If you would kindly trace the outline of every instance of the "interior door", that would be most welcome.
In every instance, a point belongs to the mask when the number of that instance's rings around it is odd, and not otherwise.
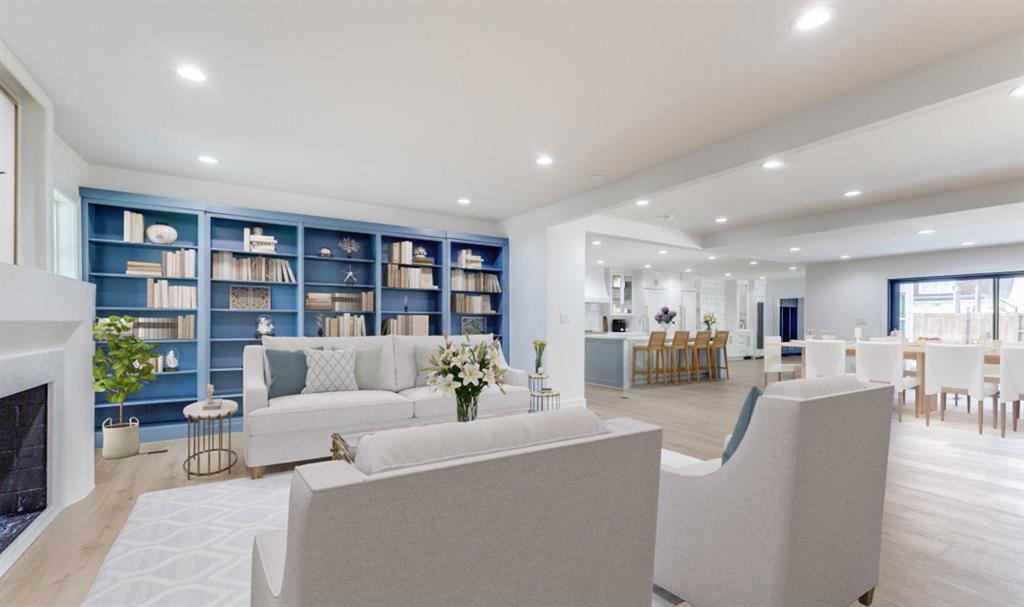
[[[660,288],[644,288],[644,304],[647,311],[641,310],[639,314],[643,315],[646,311],[648,325],[653,330],[657,330],[658,326],[653,317],[663,307],[667,306],[671,307],[668,298],[666,289]]]
[[[692,290],[684,290],[681,294],[681,309],[679,313],[682,319],[679,329],[688,330],[693,334],[699,329],[698,325],[697,310],[697,292]]]

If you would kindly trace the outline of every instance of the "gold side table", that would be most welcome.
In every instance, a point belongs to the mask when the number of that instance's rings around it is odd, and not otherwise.
[[[187,456],[182,465],[189,480],[194,476],[203,477],[230,471],[237,462],[238,456],[232,449],[231,439],[232,431],[232,417],[238,410],[237,402],[224,399],[213,399],[221,405],[216,409],[204,409],[205,401],[194,402],[184,408],[183,414],[187,422]],[[224,432],[225,420],[227,421],[227,443],[225,448]]]

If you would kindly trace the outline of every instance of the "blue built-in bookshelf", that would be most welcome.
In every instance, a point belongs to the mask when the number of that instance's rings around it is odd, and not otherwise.
[[[225,206],[199,200],[187,200],[82,188],[84,273],[97,286],[97,316],[124,315],[154,319],[194,318],[194,338],[151,338],[161,356],[173,349],[179,361],[177,370],[164,372],[126,402],[126,415],[140,419],[142,441],[184,437],[186,430],[181,413],[183,406],[206,395],[206,384],[213,383],[218,396],[242,400],[242,353],[246,345],[259,343],[255,336],[257,316],[270,315],[277,335],[318,335],[318,322],[345,313],[306,309],[308,294],[373,294],[373,307],[348,313],[364,315],[367,335],[381,335],[387,321],[412,316],[424,317],[430,334],[461,334],[464,328],[494,334],[508,344],[507,239]],[[128,275],[128,262],[160,263],[165,252],[191,251],[196,263],[192,277],[151,277],[174,286],[196,287],[196,308],[154,308],[147,306],[147,276]],[[179,232],[176,242],[164,245],[145,242],[125,242],[125,210],[144,215],[144,227],[164,222]],[[260,280],[258,276],[223,276],[225,253],[235,260],[256,259],[255,264],[288,264],[288,280]],[[253,287],[270,293],[269,309],[249,309],[232,306],[232,288]],[[273,251],[246,250],[245,233],[258,228],[275,242]],[[102,421],[117,414],[116,407],[108,405],[103,394],[95,394],[95,420],[98,445]],[[461,312],[456,308],[465,297],[488,296],[485,311]],[[410,241],[416,259],[392,258],[393,244]],[[460,251],[470,249],[474,258],[469,268],[459,268]],[[453,271],[461,272],[463,289],[452,288]],[[344,251],[342,241],[356,244],[357,251]]]

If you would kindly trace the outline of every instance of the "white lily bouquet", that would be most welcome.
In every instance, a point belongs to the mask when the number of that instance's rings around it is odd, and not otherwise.
[[[456,344],[448,339],[429,360],[429,365],[421,370],[427,373],[427,384],[434,390],[441,390],[445,396],[455,396],[457,403],[457,418],[459,422],[472,421],[476,418],[479,395],[485,388],[496,385],[504,393],[502,382],[506,369],[499,366],[501,359],[497,342],[471,344],[467,336],[465,343]]]
[[[708,311],[704,313],[703,318],[703,322],[709,332],[717,322],[717,318],[713,312]]]

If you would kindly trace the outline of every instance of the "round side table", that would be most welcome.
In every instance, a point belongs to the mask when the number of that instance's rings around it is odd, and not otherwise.
[[[204,409],[205,401],[194,402],[184,408],[183,414],[187,422],[187,457],[182,464],[189,480],[192,476],[203,477],[230,471],[237,462],[239,456],[231,449],[232,417],[238,410],[237,402],[224,399],[213,399],[221,404],[218,409]],[[224,445],[224,423],[227,419],[227,446]]]

